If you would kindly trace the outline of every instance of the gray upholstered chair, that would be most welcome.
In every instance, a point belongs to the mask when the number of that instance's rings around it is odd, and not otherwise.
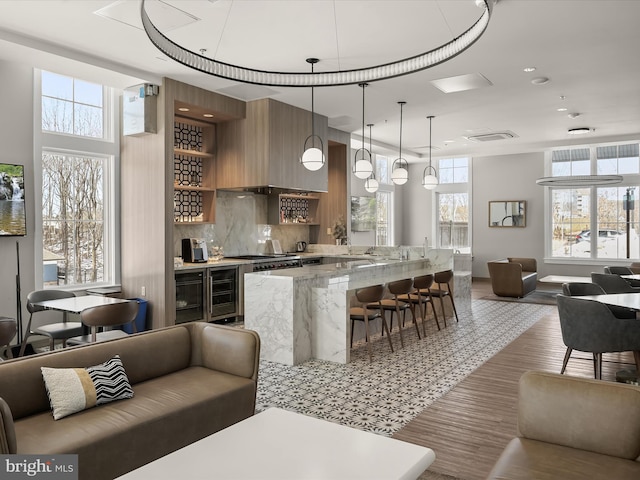
[[[98,328],[111,327],[115,327],[123,325],[131,324],[133,328],[133,332],[137,333],[135,322],[139,307],[138,301],[127,301],[129,302],[116,303],[87,308],[81,312],[80,316],[83,324],[91,328],[90,334],[82,335],[71,338],[67,340],[67,345],[80,345],[126,337],[129,334],[119,329],[114,329],[98,332]]]
[[[634,274],[633,270],[629,267],[625,266],[604,266],[604,273],[608,274],[623,275],[632,275]],[[640,280],[631,279],[625,278],[627,279],[623,279],[633,287],[640,287]]]
[[[16,319],[7,317],[0,316],[0,352],[5,348],[7,358],[13,358],[12,352],[10,347],[10,343],[16,335],[17,329],[17,324]],[[2,361],[1,357],[0,361]]]
[[[357,290],[355,295],[357,300],[362,306],[350,307],[351,331],[351,347],[353,342],[354,321],[363,321],[365,326],[365,332],[369,356],[369,360],[372,361],[371,343],[370,341],[369,322],[378,318],[381,318],[383,330],[387,332],[387,337],[392,353],[393,347],[388,326],[385,317],[382,313],[382,309],[380,305],[384,292],[384,285],[377,285]]]
[[[594,353],[594,375],[596,379],[601,379],[602,353],[611,352],[633,352],[637,369],[640,371],[640,322],[635,319],[622,319],[615,317],[606,305],[597,301],[566,296],[558,294],[557,299],[558,309],[563,341],[567,348],[563,362],[561,373],[565,372],[567,363],[573,350]]]
[[[37,290],[28,294],[27,299],[27,309],[30,314],[25,337],[21,340],[22,345],[18,356],[23,356],[27,345],[27,339],[32,335],[48,336],[49,340],[49,348],[52,352],[55,347],[55,340],[62,340],[64,347],[69,338],[77,335],[81,335],[83,330],[81,322],[71,322],[67,321],[67,314],[63,312],[63,321],[55,323],[47,324],[43,325],[32,330],[31,327],[34,313],[45,311],[47,309],[34,304],[38,302],[76,297],[73,292],[58,290]]]
[[[592,272],[591,275],[592,282],[601,286],[607,294],[624,293],[640,293],[640,288],[633,287],[623,278],[616,274],[598,273]]]

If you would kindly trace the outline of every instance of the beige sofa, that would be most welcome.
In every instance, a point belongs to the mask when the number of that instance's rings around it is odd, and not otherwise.
[[[535,479],[539,480],[554,479],[572,480],[597,479],[636,480],[640,478],[640,387],[626,384],[539,372],[527,372],[521,378],[519,388],[518,421],[518,437],[513,439],[506,447],[487,478],[505,480]]]
[[[509,297],[523,297],[536,289],[537,281],[537,264],[536,259],[532,258],[510,257],[506,259],[490,261],[487,263],[493,291],[495,295]]]
[[[0,453],[37,454],[78,454],[80,479],[111,479],[253,415],[255,409],[260,341],[258,335],[252,331],[197,322],[143,333],[120,339],[7,361],[0,363]],[[88,409],[56,421],[53,419],[40,367],[44,366],[60,368],[92,366],[104,362],[116,354],[120,356],[134,394],[133,398],[116,401]]]

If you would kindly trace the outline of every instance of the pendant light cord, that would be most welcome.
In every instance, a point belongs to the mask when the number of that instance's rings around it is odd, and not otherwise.
[[[404,102],[399,102],[401,107],[400,126],[400,131],[399,148],[399,152],[400,166],[403,166],[401,165],[402,155],[402,137],[403,117],[403,108]]]

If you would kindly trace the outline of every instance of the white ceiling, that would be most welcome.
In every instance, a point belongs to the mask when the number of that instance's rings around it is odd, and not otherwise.
[[[640,0],[500,0],[494,7],[492,19],[482,39],[452,60],[419,73],[370,84],[366,91],[365,123],[373,123],[372,134],[375,144],[391,146],[390,156],[397,156],[400,108],[397,101],[404,101],[403,156],[411,161],[428,155],[429,140],[427,115],[433,115],[433,156],[468,154],[478,156],[542,150],[553,146],[640,139],[640,55],[636,54],[640,39]],[[320,57],[315,71],[355,68],[374,65],[430,50],[465,31],[482,13],[471,0],[280,0],[163,0],[147,0],[150,19],[158,24],[165,22],[168,37],[197,52],[205,47],[207,56],[248,67],[281,71],[309,71],[308,57]],[[245,100],[267,96],[309,110],[311,97],[309,88],[283,88],[236,84],[189,69],[163,56],[148,40],[139,20],[139,0],[4,0],[0,2],[0,58],[33,63],[43,68],[124,87],[145,81],[157,83],[165,76]],[[362,90],[357,86],[315,88],[315,110],[328,117],[331,126],[359,135],[362,130]],[[446,94],[434,87],[430,81],[465,74],[483,74],[493,85],[473,90]],[[469,142],[464,136],[509,131],[517,138],[480,143]],[[578,137],[567,135],[567,129],[587,126],[595,131]],[[530,82],[537,77],[549,77],[549,83],[537,86]],[[106,7],[115,20],[93,13]],[[536,72],[524,73],[523,67],[536,66]],[[570,119],[568,113],[579,113],[578,118]],[[556,110],[563,105],[569,110],[563,113]]]

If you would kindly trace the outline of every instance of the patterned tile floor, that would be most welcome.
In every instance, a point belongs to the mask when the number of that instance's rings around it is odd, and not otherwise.
[[[555,306],[532,304],[521,304],[473,299],[471,309],[459,312],[460,323],[448,321],[448,327],[438,331],[433,322],[428,323],[426,339],[419,340],[412,325],[407,325],[403,331],[405,347],[401,349],[397,329],[392,335],[395,353],[391,353],[386,338],[376,335],[373,341],[373,363],[369,362],[365,341],[355,344],[351,356],[351,363],[344,365],[324,361],[312,360],[296,366],[288,366],[261,360],[257,398],[257,412],[273,406],[383,435],[389,437],[541,318],[555,311]]]

